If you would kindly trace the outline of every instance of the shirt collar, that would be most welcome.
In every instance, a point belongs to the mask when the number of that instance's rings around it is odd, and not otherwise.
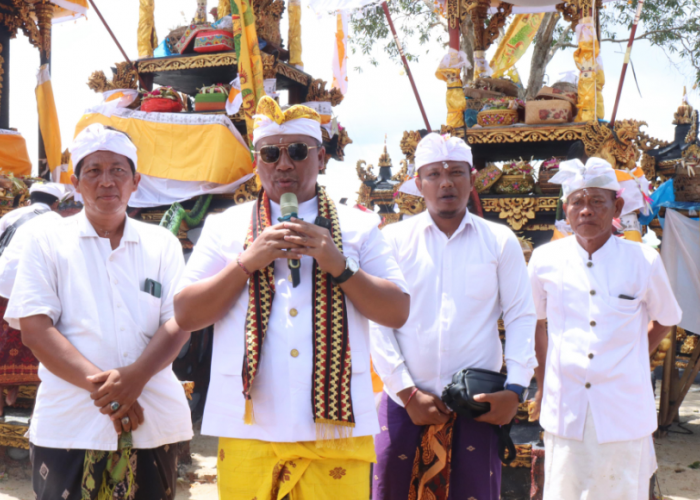
[[[440,231],[429,212],[426,210],[416,217],[421,217],[419,225],[421,229],[425,229],[429,227],[434,227],[436,231]],[[452,238],[458,234],[465,228],[467,224],[472,224],[472,217],[468,209],[467,209],[463,218],[455,232],[453,233]]]
[[[31,207],[35,209],[35,210],[41,208],[49,210],[51,210],[51,207],[48,205],[44,203],[40,202],[36,202],[31,204]]]
[[[596,263],[600,263],[606,260],[611,252],[614,252],[614,247],[616,243],[616,236],[611,235],[603,246],[595,252],[592,255],[590,259],[587,251],[579,243],[575,235],[572,235],[577,252],[583,261],[586,262],[591,261]]]
[[[78,231],[79,237],[93,237],[98,238],[99,236],[85,214],[84,208],[83,210],[77,214],[78,222]],[[124,231],[122,238],[122,242],[132,242],[137,243],[140,241],[138,233],[134,225],[134,222],[125,214],[126,219]]]

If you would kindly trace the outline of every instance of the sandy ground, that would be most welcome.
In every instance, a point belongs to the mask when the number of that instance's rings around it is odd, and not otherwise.
[[[693,434],[680,434],[683,430],[674,425],[668,437],[656,441],[656,449],[659,466],[658,476],[661,490],[665,500],[700,500],[700,386],[694,385],[681,408],[681,422]],[[195,438],[191,444],[192,466],[181,466],[181,477],[178,482],[177,500],[217,500],[216,467],[217,439],[199,435],[198,428]],[[4,455],[0,460],[0,500],[33,500],[30,472],[28,461],[16,461]],[[697,469],[689,467],[697,462]]]

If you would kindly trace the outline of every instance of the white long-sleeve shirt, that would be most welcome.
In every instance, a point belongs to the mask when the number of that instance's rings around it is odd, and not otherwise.
[[[526,266],[521,247],[512,231],[505,226],[486,221],[467,212],[460,225],[450,239],[439,229],[427,211],[408,220],[385,228],[384,232],[409,287],[411,302],[410,318],[401,329],[393,329],[372,324],[371,353],[375,368],[385,385],[385,390],[398,404],[402,404],[396,394],[412,385],[440,396],[455,373],[465,368],[477,368],[500,371],[503,363],[503,351],[496,324],[502,313],[506,330],[505,358],[508,371],[508,382],[528,387],[537,365],[534,348],[535,313]]]
[[[681,311],[676,301],[659,254],[651,248],[641,244],[612,237],[590,257],[572,236],[542,246],[535,250],[528,265],[538,319],[548,319],[548,347],[543,398],[540,422],[546,431],[566,439],[583,440],[587,408],[591,410],[599,443],[639,439],[650,435],[657,427],[656,409],[649,373],[648,323],[652,320],[666,326],[676,325],[681,319]]]

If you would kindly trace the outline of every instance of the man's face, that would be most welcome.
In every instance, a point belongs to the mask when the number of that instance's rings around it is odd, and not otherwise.
[[[612,234],[613,218],[620,216],[624,203],[623,198],[616,198],[616,193],[608,189],[596,188],[585,188],[575,192],[569,196],[565,207],[566,215],[574,233],[585,241]]]
[[[429,212],[443,218],[452,218],[465,212],[471,190],[471,166],[466,162],[448,161],[446,162],[438,162],[421,167],[416,181],[416,185],[423,195]]]
[[[278,135],[264,138],[256,142],[257,169],[263,188],[271,200],[278,203],[282,194],[287,193],[295,193],[300,203],[312,199],[316,194],[315,188],[318,175],[324,164],[325,151],[323,147],[317,147],[316,139],[305,135]],[[309,147],[306,159],[296,161],[291,159],[286,146],[295,143],[304,143]],[[280,146],[279,159],[273,163],[267,163],[261,158],[260,151],[265,146]]]
[[[104,215],[110,215],[125,212],[131,194],[137,190],[140,179],[140,173],[134,174],[125,156],[108,151],[98,151],[85,157],[78,177],[72,176],[71,180],[77,191],[82,195],[86,209]]]

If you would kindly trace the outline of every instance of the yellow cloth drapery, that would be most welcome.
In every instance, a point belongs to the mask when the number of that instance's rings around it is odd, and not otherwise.
[[[578,47],[574,54],[574,59],[577,66],[580,71],[578,86],[578,113],[575,119],[576,122],[586,122],[595,120],[597,115],[597,110],[596,101],[598,84],[602,90],[602,83],[598,82],[596,69],[598,64],[596,60],[599,54],[599,45],[595,35],[594,21],[592,17],[585,17],[580,20],[579,24],[576,28],[578,39]]]
[[[492,78],[501,78],[508,70],[514,66],[527,50],[531,44],[538,30],[544,15],[540,14],[519,14],[515,16],[508,29],[505,35],[502,39],[490,63],[493,73]]]
[[[154,177],[182,181],[214,182],[220,184],[230,184],[253,172],[250,152],[227,127],[218,123],[204,124],[187,124],[150,121],[129,117],[122,117],[115,114],[109,117],[95,112],[83,116],[76,126],[75,136],[92,123],[100,123],[106,126],[111,126],[128,134],[138,148],[138,169],[140,173]]]
[[[60,129],[48,65],[42,65],[37,74],[37,84],[36,91],[39,124],[46,154],[47,161],[51,172],[61,165],[61,138]],[[60,181],[63,183],[70,183],[70,178],[62,175]]]
[[[219,499],[224,500],[279,500],[290,494],[290,500],[353,500],[369,498],[370,480],[370,463],[376,462],[373,436],[351,438],[352,449],[342,451],[331,448],[318,448],[315,442],[279,443],[240,439],[220,438],[217,465]]]
[[[155,27],[154,13],[155,5],[155,0],[140,0],[139,13],[138,36],[138,49],[139,57],[152,57],[155,49],[158,43]]]
[[[0,133],[0,170],[4,173],[12,173],[16,176],[27,175],[31,175],[32,165],[28,153],[25,139],[19,133]]]
[[[242,106],[245,116],[248,140],[252,145],[253,135],[253,118],[259,99],[265,95],[262,62],[255,25],[255,15],[249,0],[231,0],[231,4],[235,47],[238,63],[238,74],[240,78],[242,101]]]
[[[231,15],[231,4],[230,0],[219,0],[218,9],[217,8],[218,19],[220,19],[228,15]]]
[[[288,5],[289,25],[288,31],[289,49],[290,54],[289,59],[289,64],[302,68],[303,68],[302,55],[301,24],[301,7],[300,0],[290,0]]]

